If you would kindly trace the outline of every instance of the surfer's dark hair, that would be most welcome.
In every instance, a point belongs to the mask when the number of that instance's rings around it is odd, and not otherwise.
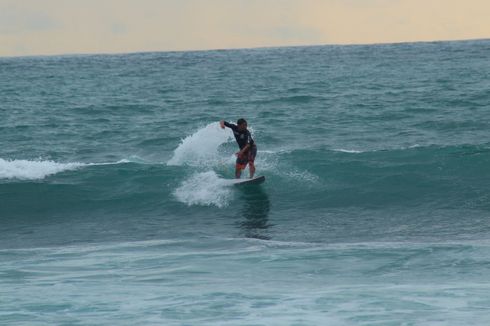
[[[240,125],[244,123],[248,123],[247,122],[245,119],[241,118],[237,120],[237,125]]]

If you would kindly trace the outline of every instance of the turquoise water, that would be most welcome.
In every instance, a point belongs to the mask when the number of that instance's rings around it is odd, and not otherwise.
[[[325,46],[221,51],[42,57],[0,58],[0,325],[483,325],[490,325],[490,59],[490,40],[359,46]],[[267,176],[264,185],[240,188],[232,185],[236,147],[230,130],[220,130],[218,120],[234,121],[246,117],[258,147],[257,174]]]

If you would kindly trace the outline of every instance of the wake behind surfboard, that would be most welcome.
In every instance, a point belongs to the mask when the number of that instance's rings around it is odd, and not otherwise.
[[[234,180],[233,184],[236,185],[253,185],[251,184],[257,185],[263,183],[265,180],[265,176],[259,176],[251,179],[240,179]]]

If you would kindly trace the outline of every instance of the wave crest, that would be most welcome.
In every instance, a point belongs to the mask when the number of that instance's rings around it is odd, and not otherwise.
[[[0,179],[10,179],[31,180],[42,179],[50,175],[56,174],[60,172],[77,169],[87,165],[84,163],[75,162],[73,163],[60,163],[48,160],[47,161],[11,160],[0,159]]]

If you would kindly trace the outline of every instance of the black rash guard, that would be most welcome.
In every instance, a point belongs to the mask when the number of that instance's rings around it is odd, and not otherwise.
[[[225,121],[224,124],[227,127],[233,130],[233,133],[236,140],[240,149],[243,149],[249,143],[250,147],[254,146],[254,141],[251,136],[250,132],[247,129],[242,131],[239,131],[237,125],[230,123],[229,123]]]

